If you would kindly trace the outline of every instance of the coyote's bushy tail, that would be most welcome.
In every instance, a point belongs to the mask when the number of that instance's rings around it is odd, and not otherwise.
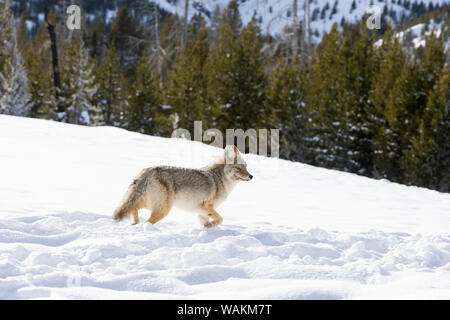
[[[139,191],[138,185],[138,181],[135,180],[129,187],[127,192],[124,198],[121,203],[115,211],[114,214],[114,220],[121,220],[131,215],[134,210],[138,210],[142,197],[142,193],[140,189]]]

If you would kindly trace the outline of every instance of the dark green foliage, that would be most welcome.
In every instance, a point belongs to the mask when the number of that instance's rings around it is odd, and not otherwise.
[[[210,104],[208,100],[208,90],[207,81],[208,73],[207,66],[209,50],[209,45],[207,41],[208,35],[208,31],[203,21],[197,33],[193,25],[189,33],[186,45],[186,49],[178,55],[170,72],[166,95],[166,104],[172,107],[179,117],[177,126],[193,132],[194,121],[203,121],[203,126],[209,126],[211,115]]]
[[[220,131],[229,128],[240,128],[244,130],[251,128],[257,128],[265,123],[265,117],[271,112],[265,107],[267,79],[264,73],[261,52],[261,43],[258,29],[253,20],[244,28],[239,37],[235,39],[231,27],[227,22],[225,14],[222,23],[219,28],[215,51],[211,55],[211,67],[209,83],[210,100],[214,109],[213,113],[215,118],[214,124]]]
[[[98,89],[95,96],[96,103],[102,111],[105,125],[115,125],[122,126],[124,122],[122,111],[127,106],[126,95],[126,81],[121,72],[119,61],[114,45],[111,45],[107,52],[104,64],[101,66],[97,66],[94,72]]]
[[[147,57],[143,56],[140,63],[137,68],[136,73],[136,80],[130,88],[128,98],[128,105],[125,109],[123,117],[124,127],[129,130],[147,134],[158,134],[156,116],[158,111],[162,104],[162,98],[161,91],[158,84],[159,82],[159,76],[153,69]]]
[[[130,11],[125,5],[121,5],[118,10],[117,14],[112,24],[110,34],[110,43],[116,48],[120,64],[122,68],[122,72],[126,77],[130,78],[134,71],[138,59],[141,55],[143,47],[140,39],[142,39],[141,30],[138,28],[139,24],[137,20],[133,16]],[[101,24],[97,29],[98,33],[93,34],[101,36]],[[98,54],[101,49],[101,47],[96,49]]]
[[[311,162],[310,144],[308,138],[310,138],[308,130],[306,128],[308,118],[308,114],[305,109],[309,75],[308,70],[306,65],[302,65],[297,56],[291,65],[285,63],[279,58],[277,66],[273,72],[270,81],[270,86],[268,90],[269,99],[268,103],[274,114],[272,122],[276,128],[280,129],[280,156],[291,160],[305,162]]]

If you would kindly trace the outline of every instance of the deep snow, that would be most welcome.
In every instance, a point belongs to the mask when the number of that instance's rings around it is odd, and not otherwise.
[[[276,159],[247,155],[248,169],[254,176],[253,181],[240,183],[218,210],[225,222],[214,230],[203,230],[194,215],[174,209],[167,218],[154,226],[144,225],[130,226],[128,220],[116,224],[112,219],[112,212],[123,196],[130,182],[142,168],[162,164],[192,167],[203,166],[219,155],[222,150],[195,142],[146,136],[111,127],[83,127],[47,121],[0,115],[0,298],[165,298],[212,299],[218,298],[281,299],[450,298],[450,195],[421,188],[411,187]],[[140,214],[143,221],[149,213],[143,209]]]

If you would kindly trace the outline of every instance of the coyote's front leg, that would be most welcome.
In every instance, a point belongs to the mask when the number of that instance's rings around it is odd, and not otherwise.
[[[132,214],[133,220],[132,225],[135,225],[139,223],[138,209],[137,211],[137,209],[133,209]]]
[[[223,220],[223,218],[217,213],[213,207],[212,205],[202,208],[202,212],[203,210],[206,214],[207,212],[208,217],[212,219],[212,221],[210,222],[206,222],[204,225],[205,228],[213,228],[221,224]]]

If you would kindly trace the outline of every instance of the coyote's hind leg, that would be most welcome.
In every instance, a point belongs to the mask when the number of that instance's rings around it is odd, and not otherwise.
[[[165,209],[153,210],[152,209],[151,214],[150,217],[145,221],[147,222],[151,222],[149,223],[154,224],[166,217],[170,210],[170,207],[169,209],[163,208]]]
[[[151,211],[151,216],[145,221],[154,224],[166,217],[170,211],[173,205],[173,195],[168,186],[167,183],[160,183],[162,182],[153,184],[153,191],[150,197],[150,203],[149,208]]]
[[[167,216],[170,211],[172,207],[173,202],[171,201],[169,197],[167,197],[166,200],[163,205],[160,205],[155,207],[151,209],[151,214],[147,221],[145,222],[151,222],[149,223],[154,224],[162,219]]]

